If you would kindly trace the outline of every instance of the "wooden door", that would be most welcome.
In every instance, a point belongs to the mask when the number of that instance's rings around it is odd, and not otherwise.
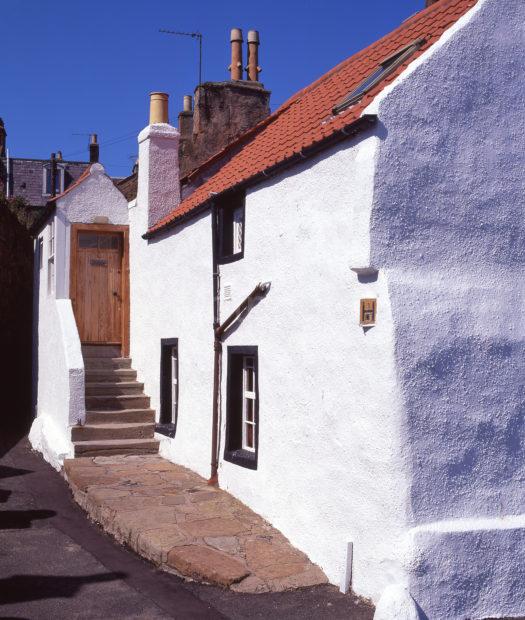
[[[78,230],[76,242],[75,290],[73,300],[73,306],[81,342],[87,344],[123,344],[123,312],[125,300],[123,281],[123,234],[119,232],[92,230]]]

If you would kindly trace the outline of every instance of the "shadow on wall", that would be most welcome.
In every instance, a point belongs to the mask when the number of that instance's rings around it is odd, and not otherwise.
[[[0,433],[14,437],[14,442],[27,431],[31,422],[32,364],[32,299],[33,277],[33,243],[28,230],[15,215],[17,207],[10,203],[0,195],[0,373],[2,389],[2,411],[0,415]],[[2,444],[3,450],[8,447]]]

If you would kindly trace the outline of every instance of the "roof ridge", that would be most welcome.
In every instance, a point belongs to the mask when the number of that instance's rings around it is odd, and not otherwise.
[[[288,103],[292,103],[299,99],[304,94],[314,91],[334,74],[339,71],[345,66],[358,59],[366,53],[371,48],[379,45],[394,34],[409,27],[411,22],[417,18],[421,18],[422,14],[427,13],[429,14],[435,11],[440,7],[442,8],[446,5],[456,3],[460,0],[438,0],[434,4],[427,6],[413,14],[400,23],[401,24],[364,48],[344,59],[334,67],[322,75],[316,80],[297,92],[284,102],[283,106]]]

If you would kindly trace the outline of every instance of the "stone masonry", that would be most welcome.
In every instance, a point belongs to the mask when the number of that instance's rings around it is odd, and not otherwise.
[[[209,486],[204,479],[189,470],[156,456],[114,456],[70,459],[64,462],[65,474],[77,502],[108,533],[163,569],[174,571],[183,577],[229,588],[238,592],[252,593],[277,592],[327,583],[325,574],[301,552],[294,548],[281,533],[225,491]]]

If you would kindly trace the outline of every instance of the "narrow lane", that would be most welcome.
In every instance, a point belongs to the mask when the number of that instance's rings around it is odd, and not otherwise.
[[[219,619],[223,616],[186,589],[182,581],[172,575],[159,571],[124,548],[117,545],[100,531],[71,500],[69,490],[63,479],[38,456],[30,451],[27,440],[2,432],[0,449],[0,617],[37,619],[90,618],[205,619]]]

